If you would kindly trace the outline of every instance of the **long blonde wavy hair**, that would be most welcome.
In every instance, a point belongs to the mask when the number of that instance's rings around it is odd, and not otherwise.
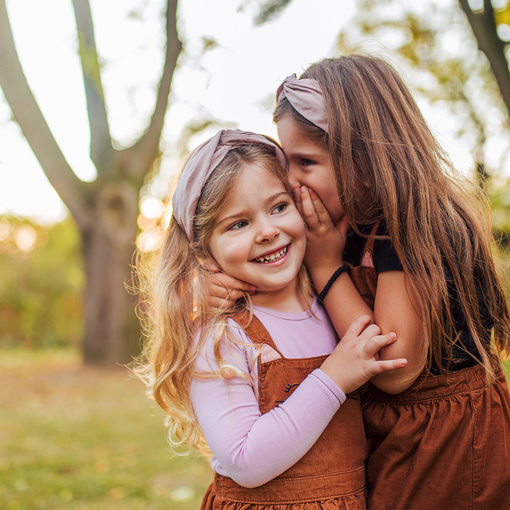
[[[456,172],[448,157],[434,138],[409,91],[394,68],[382,59],[366,55],[352,55],[321,61],[310,66],[300,77],[317,80],[322,90],[328,115],[328,134],[303,117],[284,99],[273,113],[275,122],[290,114],[303,133],[327,149],[335,171],[337,188],[342,205],[353,227],[362,236],[356,225],[369,225],[383,219],[386,223],[389,236],[417,297],[429,347],[429,363],[433,360],[443,374],[449,368],[442,363],[443,357],[453,362],[453,345],[459,341],[452,313],[451,297],[444,270],[445,266],[449,269],[471,334],[480,354],[489,381],[493,379],[495,354],[508,357],[510,342],[510,318],[507,300],[495,256],[495,243],[492,234],[489,203],[481,189]],[[485,302],[494,327],[492,342],[488,343],[481,302]]]
[[[142,354],[133,366],[132,371],[147,384],[147,393],[166,412],[169,431],[169,442],[173,451],[178,454],[187,454],[196,449],[207,455],[209,451],[203,440],[190,400],[189,388],[193,378],[226,377],[223,368],[228,367],[222,358],[220,350],[221,343],[240,342],[228,333],[226,323],[228,316],[250,307],[249,296],[237,302],[235,307],[212,311],[209,306],[209,285],[211,274],[201,266],[201,261],[212,256],[209,249],[209,242],[222,206],[226,202],[242,171],[255,167],[267,169],[284,182],[286,189],[290,192],[283,169],[270,149],[261,144],[240,142],[238,146],[230,150],[204,185],[194,217],[194,239],[191,243],[173,217],[165,233],[161,248],[156,252],[148,254],[138,253],[135,274],[141,298],[139,310],[144,328],[145,340]],[[194,362],[205,341],[212,338],[214,342],[214,353],[220,370],[212,370],[208,373],[197,373],[194,369]],[[311,304],[311,285],[303,266],[298,276],[306,301]],[[236,376],[249,377],[237,371]]]

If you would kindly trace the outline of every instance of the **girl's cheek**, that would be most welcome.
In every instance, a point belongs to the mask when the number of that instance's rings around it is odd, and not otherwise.
[[[306,239],[306,230],[303,219],[301,217],[298,212],[298,214],[293,223],[293,228],[295,237],[299,239],[299,238]]]

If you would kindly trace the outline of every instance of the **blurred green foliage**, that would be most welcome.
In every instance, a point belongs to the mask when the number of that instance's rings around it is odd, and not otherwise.
[[[85,283],[79,235],[75,222],[69,219],[46,228],[27,219],[4,215],[0,217],[0,347],[13,347],[38,348],[59,347],[79,344],[83,330],[83,314],[82,291]]]

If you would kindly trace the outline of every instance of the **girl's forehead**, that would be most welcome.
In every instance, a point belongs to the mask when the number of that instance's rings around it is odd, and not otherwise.
[[[261,204],[273,195],[287,191],[283,181],[283,175],[279,176],[274,169],[266,167],[254,165],[246,165],[241,171],[236,181],[228,193],[224,202],[221,206],[221,212],[230,207],[237,206],[241,206],[249,203],[253,205]]]

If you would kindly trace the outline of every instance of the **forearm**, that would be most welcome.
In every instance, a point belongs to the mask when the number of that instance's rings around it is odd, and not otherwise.
[[[351,323],[358,317],[362,315],[367,315],[371,317],[373,322],[374,314],[360,295],[351,278],[348,272],[344,272],[335,281],[329,290],[323,302],[329,317],[340,339],[344,335]],[[315,289],[320,293],[338,267],[329,267],[324,269],[320,268],[310,272]]]

